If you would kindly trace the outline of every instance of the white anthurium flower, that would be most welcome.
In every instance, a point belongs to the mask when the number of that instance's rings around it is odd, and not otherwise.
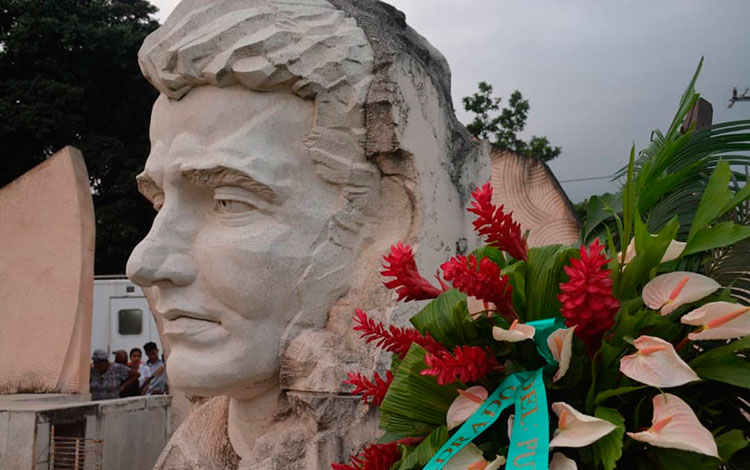
[[[507,425],[507,432],[509,441],[512,437],[512,432],[514,421],[514,414],[510,414],[508,418]]]
[[[549,465],[549,470],[577,470],[577,464],[573,460],[568,458],[562,453],[557,452],[553,454],[553,455]]]
[[[689,340],[701,340],[732,339],[750,335],[750,307],[722,301],[708,303],[699,308],[688,313],[680,319],[683,324],[702,326],[699,331],[688,335]]]
[[[470,316],[474,321],[481,317],[481,314],[485,312],[490,312],[496,310],[496,307],[494,303],[481,300],[473,296],[467,296],[467,306]]]
[[[480,449],[471,442],[464,447],[442,467],[445,470],[497,470],[506,462],[506,458],[502,456],[498,456],[494,461],[490,462],[485,459]]]
[[[518,342],[530,339],[533,339],[535,332],[535,328],[530,325],[519,323],[518,320],[514,320],[510,327],[507,330],[496,326],[492,328],[493,338],[498,341],[513,342]]]
[[[652,426],[645,431],[634,433],[628,432],[627,435],[633,439],[659,447],[672,448],[695,452],[715,457],[719,457],[716,443],[710,431],[702,425],[688,404],[678,397],[668,393],[664,393],[654,396],[653,401],[653,415]]]
[[[563,328],[557,330],[548,336],[547,340],[547,344],[551,352],[554,359],[558,362],[559,366],[558,370],[553,378],[553,382],[556,382],[564,376],[568,370],[572,354],[572,344],[576,325],[571,328]]]
[[[660,338],[643,335],[636,339],[633,344],[639,350],[634,354],[623,357],[620,361],[620,372],[632,379],[651,386],[662,388],[676,387],[694,381],[700,380],[697,374],[679,357],[672,344]]]
[[[642,296],[645,304],[651,309],[660,311],[661,315],[667,315],[682,305],[697,301],[709,295],[721,287],[717,282],[710,278],[696,273],[679,271],[660,275],[651,280],[643,289]]]
[[[686,243],[672,240],[659,263],[664,263],[679,258],[686,246]],[[633,260],[636,256],[635,239],[632,239],[626,250],[624,264],[627,264]],[[620,252],[617,257],[618,261],[622,259],[622,253]],[[652,237],[656,237],[656,235],[651,235]]]
[[[581,413],[566,403],[562,402],[556,402],[551,405],[552,409],[558,417],[558,426],[549,445],[550,448],[557,447],[584,447],[593,443],[605,436],[614,430],[616,426],[608,421]]]
[[[449,408],[446,419],[448,430],[452,429],[463,423],[477,411],[488,397],[488,393],[487,389],[481,386],[474,386],[464,390],[458,390],[459,396],[453,402]]]

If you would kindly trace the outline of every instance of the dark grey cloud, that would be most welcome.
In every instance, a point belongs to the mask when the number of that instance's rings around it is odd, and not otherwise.
[[[743,119],[750,119],[750,102],[737,103],[731,110],[726,107],[733,85],[742,90],[750,84],[750,0],[633,0],[627,1],[557,0],[390,0],[391,4],[405,12],[409,24],[443,52],[452,67],[454,102],[461,120],[468,121],[469,117],[461,109],[460,98],[474,93],[478,80],[491,82],[499,95],[506,97],[515,89],[521,90],[532,108],[525,135],[547,135],[554,144],[563,146],[563,154],[550,166],[560,180],[609,175],[625,163],[631,145],[641,148],[647,144],[651,130],[666,128],[671,121],[681,95],[701,56],[705,56],[704,68],[697,85],[698,91],[714,105],[714,122]],[[616,184],[601,180],[563,184],[572,200],[579,201],[593,194],[615,190]],[[156,0],[155,4],[164,10],[158,15],[162,21],[177,2],[173,0]]]

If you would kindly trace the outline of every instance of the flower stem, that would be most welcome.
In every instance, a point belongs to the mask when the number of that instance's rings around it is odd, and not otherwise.
[[[675,347],[676,351],[680,351],[683,347],[689,343],[690,341],[688,336],[687,336],[681,340]]]

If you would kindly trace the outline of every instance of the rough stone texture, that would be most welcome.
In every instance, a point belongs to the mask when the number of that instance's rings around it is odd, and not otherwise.
[[[573,207],[566,195],[547,165],[535,158],[522,156],[506,150],[495,149],[491,154],[492,176],[491,183],[494,189],[492,203],[503,204],[506,212],[512,211],[514,219],[521,225],[522,231],[529,230],[528,242],[530,246],[541,246],[553,244],[564,244],[568,245],[577,243],[580,231],[580,224]]]
[[[422,304],[398,305],[379,277],[382,257],[399,239],[416,246],[419,267],[430,274],[447,258],[476,244],[465,209],[471,188],[490,179],[487,147],[473,142],[455,117],[450,97],[450,74],[444,57],[405,24],[402,13],[378,1],[276,0],[184,0],[161,27],[145,41],[138,57],[145,75],[162,93],[152,114],[152,149],[138,188],[159,210],[150,233],[134,251],[128,264],[128,276],[144,288],[157,315],[162,317],[163,343],[170,351],[167,368],[172,385],[192,395],[214,397],[189,416],[175,434],[156,467],[160,469],[320,469],[342,460],[377,435],[377,414],[346,394],[341,384],[349,370],[371,373],[387,359],[352,333],[351,317],[356,306],[387,323],[403,324]]]
[[[82,156],[77,149],[68,146],[0,190],[0,393],[88,393],[95,232],[93,206],[87,173]]]

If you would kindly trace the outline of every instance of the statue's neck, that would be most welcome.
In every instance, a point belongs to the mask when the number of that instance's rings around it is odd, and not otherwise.
[[[272,423],[280,395],[280,390],[277,380],[261,388],[263,392],[250,399],[239,399],[231,398],[229,403],[228,424],[228,436],[231,444],[236,454],[243,459],[251,458],[256,441],[261,436],[266,433]]]

